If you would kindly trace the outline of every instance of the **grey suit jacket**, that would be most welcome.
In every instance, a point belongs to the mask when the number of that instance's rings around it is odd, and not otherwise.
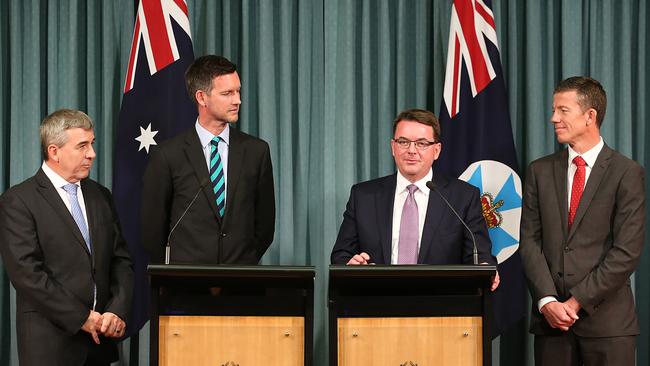
[[[273,240],[275,223],[275,207],[273,177],[269,145],[264,141],[231,128],[228,160],[227,193],[224,217],[219,216],[216,204],[216,198],[209,180],[208,170],[196,130],[193,126],[187,131],[164,142],[152,150],[144,176],[144,183],[142,195],[142,241],[149,254],[151,263],[161,263],[164,259],[164,250],[171,227],[176,223],[197,193],[196,200],[170,238],[172,263],[215,264],[257,264]]]
[[[520,251],[533,302],[530,331],[536,334],[554,334],[562,331],[550,327],[537,308],[537,301],[546,296],[555,296],[560,302],[574,296],[583,308],[578,314],[580,319],[571,327],[577,335],[588,337],[619,336],[639,334],[639,330],[629,278],[637,266],[643,247],[645,231],[645,212],[644,169],[637,163],[604,145],[592,169],[583,193],[572,227],[568,231],[567,182],[568,150],[564,150],[531,163],[527,172],[524,191],[520,245]]]
[[[89,334],[79,329],[88,317],[93,305],[93,283],[97,286],[96,312],[113,312],[126,322],[131,303],[133,271],[126,244],[122,238],[120,228],[109,191],[94,181],[87,179],[81,181],[93,251],[89,252],[79,229],[58,193],[43,171],[39,169],[35,176],[11,188],[0,197],[0,250],[4,264],[10,279],[16,289],[16,310],[18,350],[20,365],[82,365],[89,352],[106,361],[117,360],[117,348],[113,340],[101,338],[101,345],[95,345]]]

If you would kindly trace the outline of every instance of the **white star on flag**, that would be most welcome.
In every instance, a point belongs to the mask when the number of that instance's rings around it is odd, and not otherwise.
[[[151,145],[157,145],[156,140],[155,142],[154,137],[159,131],[152,131],[150,122],[148,126],[146,129],[140,127],[141,135],[135,138],[135,140],[140,142],[140,145],[138,151],[145,149],[147,154]]]

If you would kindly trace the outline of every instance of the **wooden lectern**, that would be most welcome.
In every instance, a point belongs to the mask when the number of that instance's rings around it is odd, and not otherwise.
[[[152,289],[151,303],[152,313],[151,320],[150,365],[207,365],[224,366],[267,365],[311,365],[313,356],[313,293],[315,272],[313,267],[257,266],[204,266],[182,265],[149,265],[148,270]]]
[[[490,318],[492,314],[490,299],[491,278],[496,272],[496,266],[476,266],[456,265],[450,266],[406,265],[330,266],[329,295],[330,365],[349,366],[423,366],[427,365],[462,366],[491,365]]]

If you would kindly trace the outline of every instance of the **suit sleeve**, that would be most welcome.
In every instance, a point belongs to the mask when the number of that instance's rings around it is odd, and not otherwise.
[[[114,237],[113,246],[113,253],[110,268],[110,298],[106,305],[105,312],[111,312],[117,315],[124,321],[128,321],[133,292],[133,284],[134,278],[133,265],[129,253],[127,244],[123,237],[117,213],[114,206],[111,194],[106,190],[106,195],[111,205],[113,224],[112,228]]]
[[[255,203],[255,242],[257,243],[258,259],[259,261],[273,241],[275,228],[275,205],[274,186],[272,165],[269,147],[265,142],[260,166],[259,177],[257,184],[257,191]]]
[[[169,230],[169,225],[172,195],[172,189],[173,183],[169,165],[162,150],[154,148],[149,158],[149,161],[144,173],[143,180],[141,215],[141,238],[142,244],[147,251],[149,255],[151,263],[163,263],[166,241]]]
[[[55,324],[70,334],[75,334],[81,327],[89,315],[90,309],[78,298],[55,279],[49,276],[40,247],[36,228],[37,224],[33,215],[25,203],[15,194],[5,194],[0,199],[0,250],[7,273],[18,293],[25,297],[42,314]]]
[[[526,176],[522,206],[521,224],[520,233],[520,245],[519,249],[525,273],[527,279],[533,302],[535,304],[542,298],[546,296],[553,296],[557,298],[558,294],[545,257],[543,253],[542,239],[541,215],[539,206],[538,185],[536,173],[533,164],[528,169]]]
[[[354,255],[359,254],[361,250],[359,244],[356,218],[355,185],[351,189],[350,196],[346,206],[346,209],[343,215],[343,221],[340,227],[336,241],[331,254],[331,264],[346,264]]]
[[[612,219],[612,245],[607,252],[604,258],[583,280],[570,290],[571,293],[588,313],[595,311],[595,307],[611,294],[622,287],[636,268],[642,253],[645,235],[645,209],[644,170],[639,164],[632,164],[622,177],[614,199],[616,210]]]
[[[464,219],[474,235],[476,241],[479,263],[486,263],[492,265],[496,265],[497,261],[491,253],[492,244],[488,232],[487,225],[483,216],[481,203],[478,189],[472,189],[471,197],[465,218]],[[473,243],[470,234],[465,231],[465,242],[463,250],[463,254],[464,262],[468,264],[473,263]]]

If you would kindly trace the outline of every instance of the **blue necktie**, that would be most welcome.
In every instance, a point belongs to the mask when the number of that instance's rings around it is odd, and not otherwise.
[[[220,217],[224,217],[225,207],[225,180],[221,158],[218,149],[218,145],[221,139],[218,135],[211,142],[210,171],[210,177],[213,189],[216,199],[216,203]]]
[[[89,252],[91,252],[91,243],[88,228],[81,209],[78,199],[77,195],[77,191],[78,185],[69,183],[62,187],[67,192],[69,196],[69,200],[71,207],[71,213],[84,239]]]

